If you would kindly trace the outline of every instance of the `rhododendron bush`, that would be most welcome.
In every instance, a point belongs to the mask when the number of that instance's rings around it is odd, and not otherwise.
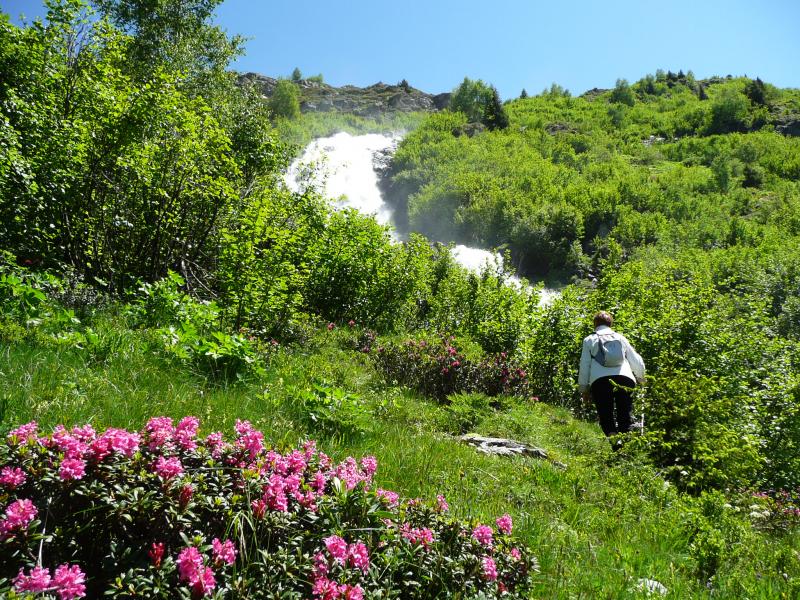
[[[211,597],[355,599],[397,597],[434,597],[456,592],[490,597],[524,593],[537,564],[528,550],[512,541],[512,518],[505,514],[492,524],[469,523],[452,518],[443,495],[431,503],[403,498],[372,483],[378,462],[372,457],[335,463],[311,442],[283,453],[267,447],[263,434],[246,422],[237,422],[232,440],[217,431],[200,438],[198,419],[189,416],[177,422],[162,416],[150,420],[140,433],[113,428],[98,432],[88,425],[70,429],[60,426],[45,436],[33,422],[11,431],[0,444],[0,596],[21,597],[32,594],[64,600],[85,597],[205,598]]]

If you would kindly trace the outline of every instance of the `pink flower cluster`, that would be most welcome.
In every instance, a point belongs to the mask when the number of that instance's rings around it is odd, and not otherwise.
[[[493,543],[493,531],[491,527],[486,525],[480,525],[473,529],[472,537],[476,540],[481,544],[488,547],[492,547]]]
[[[513,522],[511,516],[505,513],[503,516],[496,519],[496,524],[499,531],[507,535],[511,535],[513,527]]]
[[[85,582],[85,575],[77,565],[62,564],[56,568],[51,578],[49,570],[39,566],[32,568],[27,575],[22,568],[14,580],[14,590],[19,593],[31,593],[36,594],[48,592],[56,594],[60,600],[71,600],[84,597],[86,593]]]
[[[203,557],[195,547],[187,547],[182,550],[176,560],[179,577],[182,582],[188,583],[192,590],[193,594],[200,596],[212,595],[211,594],[216,586],[216,581],[212,569],[204,565]]]
[[[376,491],[376,495],[380,498],[385,499],[389,507],[396,507],[399,502],[399,495],[395,492],[378,488]]]
[[[21,468],[4,467],[0,472],[0,486],[13,490],[23,485],[27,479],[25,473]]]
[[[323,540],[329,553],[333,559],[341,564],[361,569],[363,572],[367,572],[369,568],[369,554],[366,545],[361,542],[352,543],[348,545],[344,539],[338,536],[334,535]]]
[[[214,538],[212,542],[212,547],[215,564],[219,566],[223,564],[233,565],[235,561],[237,553],[235,546],[231,540],[220,541],[218,538]]]
[[[6,507],[4,518],[0,522],[0,540],[11,536],[16,532],[26,530],[30,524],[38,514],[38,510],[31,500],[27,499],[18,499]]]
[[[167,481],[183,473],[183,465],[178,457],[170,457],[158,456],[154,466],[154,471],[158,476]]]
[[[412,528],[408,523],[404,523],[400,528],[401,536],[413,544],[420,544],[427,549],[434,541],[433,531],[429,528]]]
[[[317,597],[321,600],[335,600],[340,598],[344,600],[363,600],[363,590],[360,585],[339,584],[323,576],[315,579],[312,589],[313,596]]]
[[[498,575],[495,562],[493,558],[487,556],[482,559],[482,573],[484,578],[489,581],[494,581],[497,579]]]

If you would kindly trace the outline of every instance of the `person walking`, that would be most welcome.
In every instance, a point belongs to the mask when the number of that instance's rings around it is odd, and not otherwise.
[[[632,393],[637,383],[644,383],[645,365],[643,360],[624,336],[612,330],[613,318],[608,312],[600,311],[594,317],[595,332],[583,340],[579,371],[579,388],[585,401],[591,397],[597,411],[601,427],[607,437],[630,431],[633,423],[632,413],[633,409]]]

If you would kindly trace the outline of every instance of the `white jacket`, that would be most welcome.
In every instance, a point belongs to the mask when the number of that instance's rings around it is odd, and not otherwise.
[[[586,337],[583,341],[578,380],[580,392],[588,391],[592,383],[601,377],[608,376],[621,375],[629,379],[632,385],[636,382],[643,382],[645,375],[645,367],[643,359],[633,348],[626,338],[604,324],[596,328],[595,333]],[[599,338],[597,334],[612,334],[622,341],[625,354],[625,359],[621,365],[612,367],[603,366],[592,357],[598,354]]]

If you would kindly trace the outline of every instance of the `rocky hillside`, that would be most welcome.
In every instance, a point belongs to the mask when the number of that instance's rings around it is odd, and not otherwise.
[[[349,85],[338,87],[311,80],[302,79],[297,82],[300,92],[301,111],[306,112],[337,112],[353,114],[365,117],[375,117],[394,112],[437,111],[447,107],[450,99],[450,92],[432,95],[405,84],[392,85],[380,82],[364,88]],[[239,77],[241,83],[249,82],[259,87],[265,97],[270,97],[277,83],[277,79],[254,73],[245,73]]]

